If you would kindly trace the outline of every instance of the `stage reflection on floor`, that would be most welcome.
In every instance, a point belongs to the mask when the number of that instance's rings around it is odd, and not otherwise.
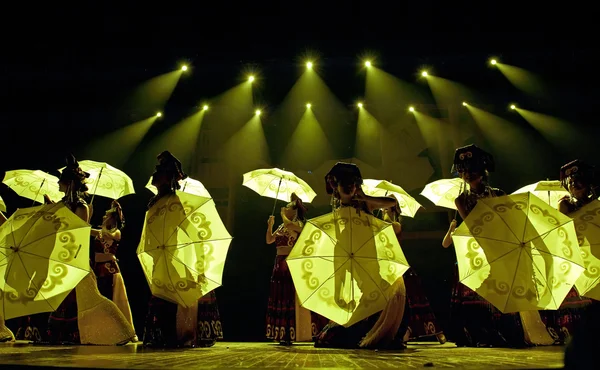
[[[145,349],[139,343],[118,347],[88,346],[53,346],[31,345],[26,342],[0,343],[0,369],[28,366],[91,368],[126,369],[190,368],[242,368],[253,367],[296,368],[300,367],[319,368],[415,368],[432,367],[477,369],[508,368],[533,369],[552,368],[562,368],[564,347],[542,347],[526,349],[480,348],[457,348],[452,344],[415,343],[409,345],[404,351],[317,349],[310,344],[296,344],[290,347],[267,343],[243,343],[221,342],[211,348],[172,350]]]

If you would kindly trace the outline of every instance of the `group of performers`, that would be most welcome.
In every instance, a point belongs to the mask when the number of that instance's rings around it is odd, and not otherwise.
[[[411,268],[392,284],[386,307],[381,311],[349,327],[344,327],[302,307],[298,300],[286,260],[306,222],[307,208],[299,197],[293,195],[289,203],[281,209],[282,223],[274,231],[275,219],[272,215],[267,219],[266,244],[275,244],[276,254],[270,285],[266,322],[266,338],[288,346],[295,342],[314,341],[316,347],[401,349],[410,340],[432,338],[444,344],[447,339],[461,346],[484,347],[518,347],[564,343],[577,326],[585,309],[595,304],[591,299],[580,297],[573,288],[560,308],[554,311],[532,311],[504,314],[472,290],[458,282],[458,268],[455,268],[450,323],[444,331],[437,321],[415,269]],[[20,339],[43,343],[117,345],[138,341],[134,328],[125,287],[116,258],[125,222],[123,210],[117,201],[113,201],[110,209],[106,211],[100,229],[92,229],[93,247],[93,274],[88,274],[67,296],[55,312],[19,318],[19,327],[14,336],[6,326],[0,314],[0,341]],[[224,336],[214,291],[199,299],[193,307],[184,307],[155,296],[150,299],[143,332],[143,345],[151,347],[209,347]],[[402,233],[401,212],[398,201],[393,197],[374,197],[365,195],[361,187],[363,180],[357,165],[339,162],[325,177],[325,189],[332,197],[332,207],[353,207],[390,223],[399,241]],[[505,195],[503,191],[489,185],[489,173],[494,171],[494,161],[491,155],[473,144],[456,150],[453,169],[466,184],[455,202],[460,217],[464,220],[475,207],[479,199]],[[559,211],[568,215],[597,198],[597,183],[593,167],[577,159],[560,168],[560,180],[569,194],[559,202]],[[74,157],[70,156],[59,180],[60,191],[65,194],[61,202],[83,220],[89,223],[92,211],[86,200],[88,174],[81,169]],[[187,177],[179,161],[170,153],[166,151],[159,155],[152,182],[159,192],[149,202],[148,209],[163,197],[173,195],[180,187],[179,182]],[[457,220],[452,220],[446,237],[441,241],[444,248],[450,247]],[[0,212],[0,225],[7,218]]]

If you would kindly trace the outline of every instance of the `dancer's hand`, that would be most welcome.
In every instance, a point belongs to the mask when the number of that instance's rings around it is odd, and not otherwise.
[[[269,227],[272,227],[274,224],[275,220],[274,216],[269,216],[269,218],[267,222]]]
[[[51,200],[47,194],[44,194],[44,203],[47,204],[54,204],[55,202]]]
[[[457,226],[457,221],[458,220],[454,219],[450,222],[449,232],[453,233],[456,228]]]

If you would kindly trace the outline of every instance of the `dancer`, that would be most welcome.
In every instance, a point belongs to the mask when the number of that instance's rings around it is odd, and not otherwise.
[[[405,312],[408,316],[408,326],[404,338],[404,342],[411,340],[422,340],[431,336],[435,336],[439,343],[444,345],[446,338],[437,321],[434,313],[430,306],[429,301],[422,288],[421,281],[414,268],[410,267],[403,275],[404,282],[406,287],[407,301]],[[401,222],[401,210],[398,202],[396,198],[396,206],[383,209],[383,220],[392,224],[395,233],[399,243],[401,238],[402,229]]]
[[[552,344],[552,340],[548,335],[537,311],[503,314],[487,301],[472,290],[459,282],[457,265],[455,265],[455,272],[452,298],[451,323],[453,330],[449,333],[452,340],[459,346],[482,347],[490,346],[499,347],[523,347],[533,345],[547,345]],[[455,202],[459,215],[464,220],[475,207],[479,199],[506,195],[502,190],[491,187],[488,182],[489,173],[494,171],[495,165],[492,155],[474,145],[470,145],[456,149],[452,172],[458,172],[459,176],[468,184],[468,188],[463,190]],[[445,248],[452,246],[452,234],[457,226],[454,219],[442,243]]]
[[[561,213],[568,215],[578,210],[598,197],[596,190],[598,186],[596,181],[594,167],[580,160],[574,160],[561,167],[560,172],[560,181],[569,194],[560,200],[558,208]],[[541,316],[556,344],[565,344],[569,338],[581,321],[586,307],[592,303],[592,299],[581,297],[573,287],[567,295],[558,310],[548,310],[540,311]]]
[[[402,341],[406,331],[407,319],[404,314],[404,308],[406,304],[406,290],[403,278],[399,277],[390,288],[390,298],[384,310],[369,317],[347,328],[331,321],[325,327],[318,336],[314,347],[353,348],[406,348]],[[326,189],[328,194],[332,194],[332,204],[334,208],[350,206],[372,215],[373,209],[394,207],[396,203],[395,198],[385,197],[373,197],[365,195],[361,188],[362,178],[360,171],[356,165],[348,163],[338,162],[326,176]]]
[[[84,277],[59,306],[57,310],[49,315],[47,335],[51,343],[114,345],[121,345],[130,341],[136,336],[132,327],[115,304],[100,294],[94,274],[90,273]],[[87,190],[84,180],[90,176],[80,168],[75,158],[71,154],[67,159],[67,164],[59,179],[59,189],[66,196],[60,201],[85,222],[89,222],[89,209],[82,197]]]
[[[268,302],[266,322],[266,337],[285,345],[291,345],[293,341],[300,342],[311,341],[313,336],[321,329],[319,324],[323,319],[318,315],[300,306],[286,260],[305,224],[307,209],[300,198],[294,193],[291,197],[291,202],[281,209],[282,224],[273,233],[274,216],[270,216],[267,222],[266,243],[271,244],[275,243],[277,252],[270,284],[270,292]]]
[[[217,339],[222,339],[223,335],[215,293],[211,292],[199,300],[197,305],[187,308],[154,296],[151,297],[146,318],[143,341],[144,346],[153,347],[209,347],[214,345]],[[182,170],[181,164],[169,151],[164,151],[157,158],[159,163],[155,168],[156,170],[152,176],[152,184],[157,188],[158,192],[150,201],[148,205],[149,210],[162,197],[173,195],[180,188],[179,181],[188,177]]]
[[[94,238],[93,245],[93,249],[95,253],[94,264],[94,271],[98,284],[98,288],[101,294],[115,303],[129,323],[133,328],[133,320],[125,286],[117,261],[116,255],[121,239],[121,231],[125,225],[125,220],[121,206],[118,201],[113,200],[110,209],[106,211],[102,224],[100,229],[92,229],[91,233]],[[132,340],[137,343],[138,339],[136,335]]]

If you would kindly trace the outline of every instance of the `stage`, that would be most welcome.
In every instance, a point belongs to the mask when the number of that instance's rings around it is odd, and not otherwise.
[[[562,368],[564,347],[556,346],[524,349],[482,348],[457,348],[451,343],[440,345],[432,342],[411,344],[403,351],[319,349],[308,343],[297,344],[287,347],[272,343],[252,343],[220,342],[211,348],[171,350],[144,349],[140,343],[117,347],[91,346],[53,346],[31,345],[26,342],[0,343],[0,369],[20,369],[31,366],[44,367],[127,369],[188,368],[379,368],[421,368],[425,367],[475,369],[509,368],[530,369]]]

